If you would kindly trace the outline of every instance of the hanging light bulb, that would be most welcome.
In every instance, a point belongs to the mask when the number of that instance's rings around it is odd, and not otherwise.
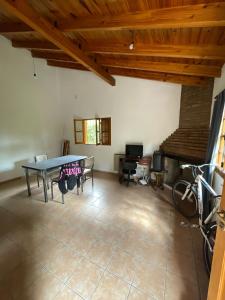
[[[134,49],[134,42],[132,42],[131,44],[130,42],[129,49],[132,50]]]
[[[131,31],[131,35],[132,35],[131,39],[131,43],[129,45],[129,49],[132,50],[133,50],[135,45],[134,46],[135,42],[135,31]]]

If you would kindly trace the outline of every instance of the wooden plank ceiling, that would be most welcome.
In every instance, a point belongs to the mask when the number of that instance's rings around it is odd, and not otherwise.
[[[27,48],[35,58],[46,59],[48,65],[58,67],[92,71],[111,85],[115,85],[115,80],[112,75],[119,75],[192,85],[207,85],[209,78],[220,77],[222,67],[225,61],[225,1],[197,0],[92,0],[67,1],[58,0],[0,0],[0,33],[12,41],[12,47]]]

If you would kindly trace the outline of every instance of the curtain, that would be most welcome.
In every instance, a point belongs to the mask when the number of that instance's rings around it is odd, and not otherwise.
[[[220,130],[221,123],[222,121],[224,108],[225,100],[225,90],[224,90],[217,96],[214,105],[212,117],[211,122],[209,138],[208,143],[206,156],[205,163],[209,164],[212,163],[216,153],[215,154],[218,139]],[[204,216],[205,218],[208,214],[210,210],[209,199],[209,195],[205,190],[203,195],[204,199],[204,210],[205,214]],[[205,178],[210,185],[212,183],[213,167],[211,167],[206,170],[205,174]]]

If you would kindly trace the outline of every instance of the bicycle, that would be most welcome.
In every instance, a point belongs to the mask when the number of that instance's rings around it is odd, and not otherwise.
[[[181,166],[182,169],[188,168],[192,168],[192,174],[194,178],[194,182],[189,182],[185,180],[178,180],[174,185],[172,191],[172,195],[173,201],[175,206],[182,215],[188,218],[192,218],[198,216],[198,225],[192,225],[192,227],[198,227],[203,237],[203,254],[204,260],[206,267],[207,273],[210,274],[213,254],[213,250],[215,242],[217,224],[215,220],[215,216],[218,210],[220,205],[220,201],[216,201],[215,206],[206,218],[204,220],[203,214],[204,210],[203,203],[203,185],[206,189],[215,200],[221,197],[221,195],[218,195],[213,189],[206,181],[203,176],[204,172],[201,168],[212,165],[208,164],[204,164],[199,166],[186,164]],[[185,223],[181,221],[181,225],[185,225]]]

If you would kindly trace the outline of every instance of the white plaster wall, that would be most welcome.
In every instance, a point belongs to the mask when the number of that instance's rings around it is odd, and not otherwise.
[[[143,143],[144,147],[144,153],[149,154],[159,147],[163,140],[169,136],[178,127],[179,119],[181,85],[168,83],[116,76],[116,86],[112,87],[93,74],[86,72],[64,69],[60,69],[61,100],[62,99],[65,123],[64,126],[64,137],[71,141],[71,152],[74,154],[95,155],[95,168],[100,170],[109,171],[115,171],[115,165],[114,154],[124,152],[126,143]],[[94,117],[111,117],[112,125],[112,146],[78,145],[74,145],[73,118],[92,118]]]
[[[221,92],[225,89],[225,63],[222,69],[221,76],[220,78],[216,78],[214,81],[213,97],[215,97]]]
[[[59,80],[56,68],[49,67],[44,60],[35,60],[38,77],[34,80],[33,73],[33,64],[31,55],[27,50],[17,49],[13,48],[7,39],[0,37],[0,181],[4,181],[21,175],[23,172],[20,166],[23,161],[33,160],[35,154],[47,153],[51,156],[59,155],[62,139],[62,118],[59,93]]]
[[[221,92],[225,89],[225,64],[222,69],[222,74],[220,78],[216,78],[214,82],[213,98],[214,97],[215,97]],[[215,173],[214,176],[213,184],[216,191],[220,194],[222,193],[223,181],[223,180],[219,174]]]

